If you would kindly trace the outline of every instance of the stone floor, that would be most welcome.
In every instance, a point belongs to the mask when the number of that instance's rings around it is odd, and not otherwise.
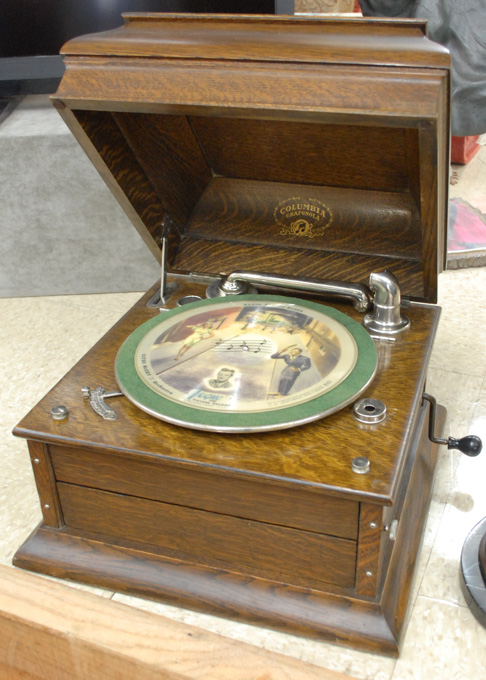
[[[486,665],[486,630],[478,624],[466,604],[460,588],[459,563],[463,543],[470,530],[486,515],[486,452],[477,458],[467,458],[456,452],[442,450],[410,608],[410,620],[399,660],[339,647],[245,625],[111,592],[89,588],[99,595],[167,616],[359,678],[373,680],[467,680],[484,676]],[[25,288],[0,300],[0,348],[3,364],[0,381],[3,408],[0,417],[0,453],[3,471],[0,489],[0,521],[3,531],[0,540],[0,563],[10,565],[13,554],[40,520],[40,511],[25,442],[14,438],[10,431],[20,419],[139,297],[137,292],[101,294],[25,295]],[[486,356],[484,348],[486,267],[443,272],[439,278],[440,303],[443,313],[428,376],[428,390],[449,409],[450,433],[458,437],[473,432],[486,440]],[[29,270],[34,252],[44,247],[41,236],[37,242],[25,243],[16,255],[15,267]],[[40,195],[25,192],[16,204],[19,217],[24,209],[35,218],[31,200],[39,201]],[[39,147],[39,155],[32,159],[32,172],[38,172],[44,159]],[[469,168],[460,179],[475,184],[478,176]],[[56,292],[67,293],[61,271]],[[0,127],[0,144],[5,140]],[[41,277],[48,272],[44,269],[37,274]]]

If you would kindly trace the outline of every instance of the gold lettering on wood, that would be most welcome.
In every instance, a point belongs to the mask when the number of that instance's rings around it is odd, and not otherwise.
[[[310,198],[292,197],[280,202],[274,209],[274,213],[275,222],[281,227],[280,234],[285,236],[312,238],[322,236],[324,232],[330,225],[333,219],[332,213],[328,206],[316,199]]]

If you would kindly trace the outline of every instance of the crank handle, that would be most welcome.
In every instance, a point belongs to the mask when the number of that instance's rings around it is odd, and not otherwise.
[[[436,399],[430,395],[425,393],[422,395],[424,400],[428,401],[430,405],[429,426],[429,438],[431,442],[441,445],[446,445],[448,449],[457,449],[469,457],[475,457],[482,451],[482,441],[477,435],[469,435],[459,439],[452,437],[446,439],[436,438],[435,433],[436,410],[437,404]]]

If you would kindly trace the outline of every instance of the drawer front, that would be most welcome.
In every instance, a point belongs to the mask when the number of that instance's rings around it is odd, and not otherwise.
[[[239,476],[236,469],[231,476],[217,471],[174,466],[162,459],[127,453],[119,454],[105,451],[49,445],[55,478],[59,482],[65,482],[172,504],[176,504],[231,516],[261,521],[349,539],[357,540],[359,511],[359,503],[330,496],[302,485],[285,486],[266,480],[257,481],[247,477]]]
[[[216,567],[291,584],[320,589],[327,584],[354,587],[356,564],[356,545],[354,541],[197,510],[63,483],[58,483],[58,490],[65,522],[68,529],[76,529],[148,548],[152,547],[162,554],[192,563]]]

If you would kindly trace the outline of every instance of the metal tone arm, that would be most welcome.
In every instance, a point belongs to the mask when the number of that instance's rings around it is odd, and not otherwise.
[[[211,298],[258,292],[253,285],[266,285],[274,287],[292,289],[310,293],[326,295],[351,299],[354,307],[357,311],[364,312],[371,308],[372,298],[370,290],[363,284],[300,278],[280,275],[246,271],[236,271],[227,275],[224,279],[215,281],[207,290],[207,297]]]
[[[409,327],[410,323],[409,319],[401,314],[401,295],[397,279],[391,272],[386,271],[379,273],[371,273],[369,281],[370,288],[375,292],[374,299],[373,311],[365,316],[363,323],[370,333],[384,336],[395,335],[405,330]]]

